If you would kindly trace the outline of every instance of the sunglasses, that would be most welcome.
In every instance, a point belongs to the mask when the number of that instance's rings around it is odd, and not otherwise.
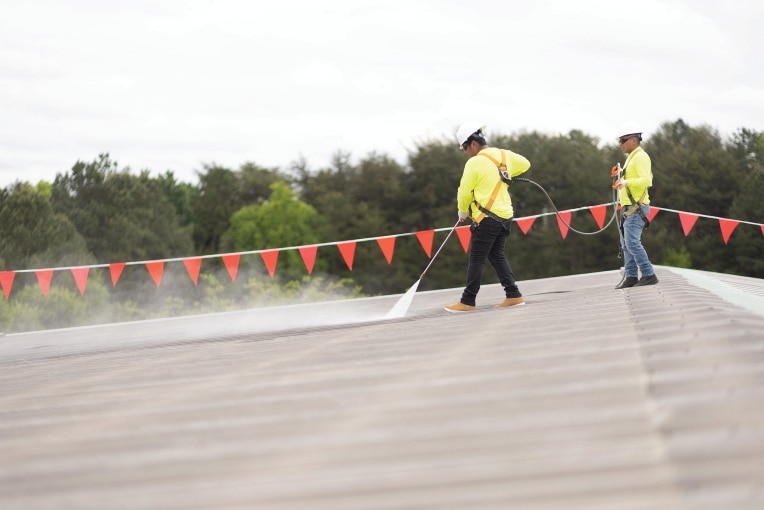
[[[634,138],[633,134],[632,136],[621,137],[619,140],[619,144],[621,144],[621,145],[625,143],[629,140],[633,138]]]
[[[468,147],[471,145],[472,141],[473,140],[468,140],[461,145],[462,150],[466,152]]]

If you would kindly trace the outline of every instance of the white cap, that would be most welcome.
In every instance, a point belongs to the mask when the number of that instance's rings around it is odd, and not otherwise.
[[[633,123],[624,124],[619,131],[620,134],[616,137],[616,141],[617,140],[625,136],[632,135],[641,135],[643,131],[641,129],[637,124],[632,122]]]
[[[467,140],[471,136],[480,130],[482,136],[485,137],[485,136],[482,132],[486,127],[485,125],[475,122],[466,122],[461,125],[456,132],[456,136],[459,146],[462,146]]]

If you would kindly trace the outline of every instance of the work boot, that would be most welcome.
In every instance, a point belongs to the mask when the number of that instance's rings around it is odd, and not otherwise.
[[[635,286],[638,282],[640,280],[636,277],[632,277],[628,276],[623,278],[621,282],[616,286],[615,285],[615,289],[620,289],[627,288]]]
[[[446,306],[445,310],[453,313],[468,312],[475,310],[475,306],[467,305],[460,302],[455,304]]]
[[[503,302],[499,304],[494,306],[493,308],[498,308],[516,306],[521,305],[525,305],[525,301],[524,301],[523,297],[514,297],[512,298],[506,298]]]
[[[634,284],[635,288],[637,286],[644,286],[653,285],[657,284],[659,280],[655,274],[648,276],[643,276],[638,282]]]

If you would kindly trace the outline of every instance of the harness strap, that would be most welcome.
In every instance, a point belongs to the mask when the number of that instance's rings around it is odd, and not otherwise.
[[[642,211],[642,202],[647,194],[647,190],[645,190],[639,200],[635,201],[633,197],[627,183],[625,187],[626,187],[627,195],[632,203],[630,207],[623,213],[623,218],[625,219],[632,215],[634,212],[638,212],[644,222],[646,226],[649,226],[649,220],[647,219]]]
[[[507,171],[506,160],[506,154],[504,150],[500,150],[502,158],[500,162],[495,158],[488,154],[480,153],[478,155],[486,157],[490,160],[497,166],[501,179],[499,180],[494,188],[487,204],[484,207],[475,200],[474,202],[481,212],[481,213],[472,219],[477,223],[480,223],[486,216],[490,216],[501,221],[507,220],[499,217],[490,211],[490,208],[493,204],[500,190],[503,182],[508,184],[509,179]]]

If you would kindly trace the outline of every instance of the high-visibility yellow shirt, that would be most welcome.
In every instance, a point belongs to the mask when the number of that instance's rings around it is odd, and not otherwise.
[[[531,165],[527,158],[509,150],[490,147],[483,149],[476,155],[470,158],[466,163],[457,193],[458,211],[468,212],[471,206],[471,216],[477,216],[480,212],[475,202],[486,208],[497,182],[501,181],[497,166],[487,157],[480,155],[486,153],[501,162],[502,156],[501,151],[505,151],[507,171],[512,178],[527,171]],[[513,209],[511,199],[507,190],[507,184],[503,184],[489,210],[498,216],[507,219],[513,217]]]
[[[623,179],[627,180],[627,185],[635,201],[639,201],[644,192],[643,204],[650,204],[648,189],[652,184],[653,177],[650,158],[641,146],[637,146],[628,156],[624,165],[624,170]],[[619,201],[622,206],[632,205],[632,201],[629,198],[626,187],[626,185],[619,190]]]

